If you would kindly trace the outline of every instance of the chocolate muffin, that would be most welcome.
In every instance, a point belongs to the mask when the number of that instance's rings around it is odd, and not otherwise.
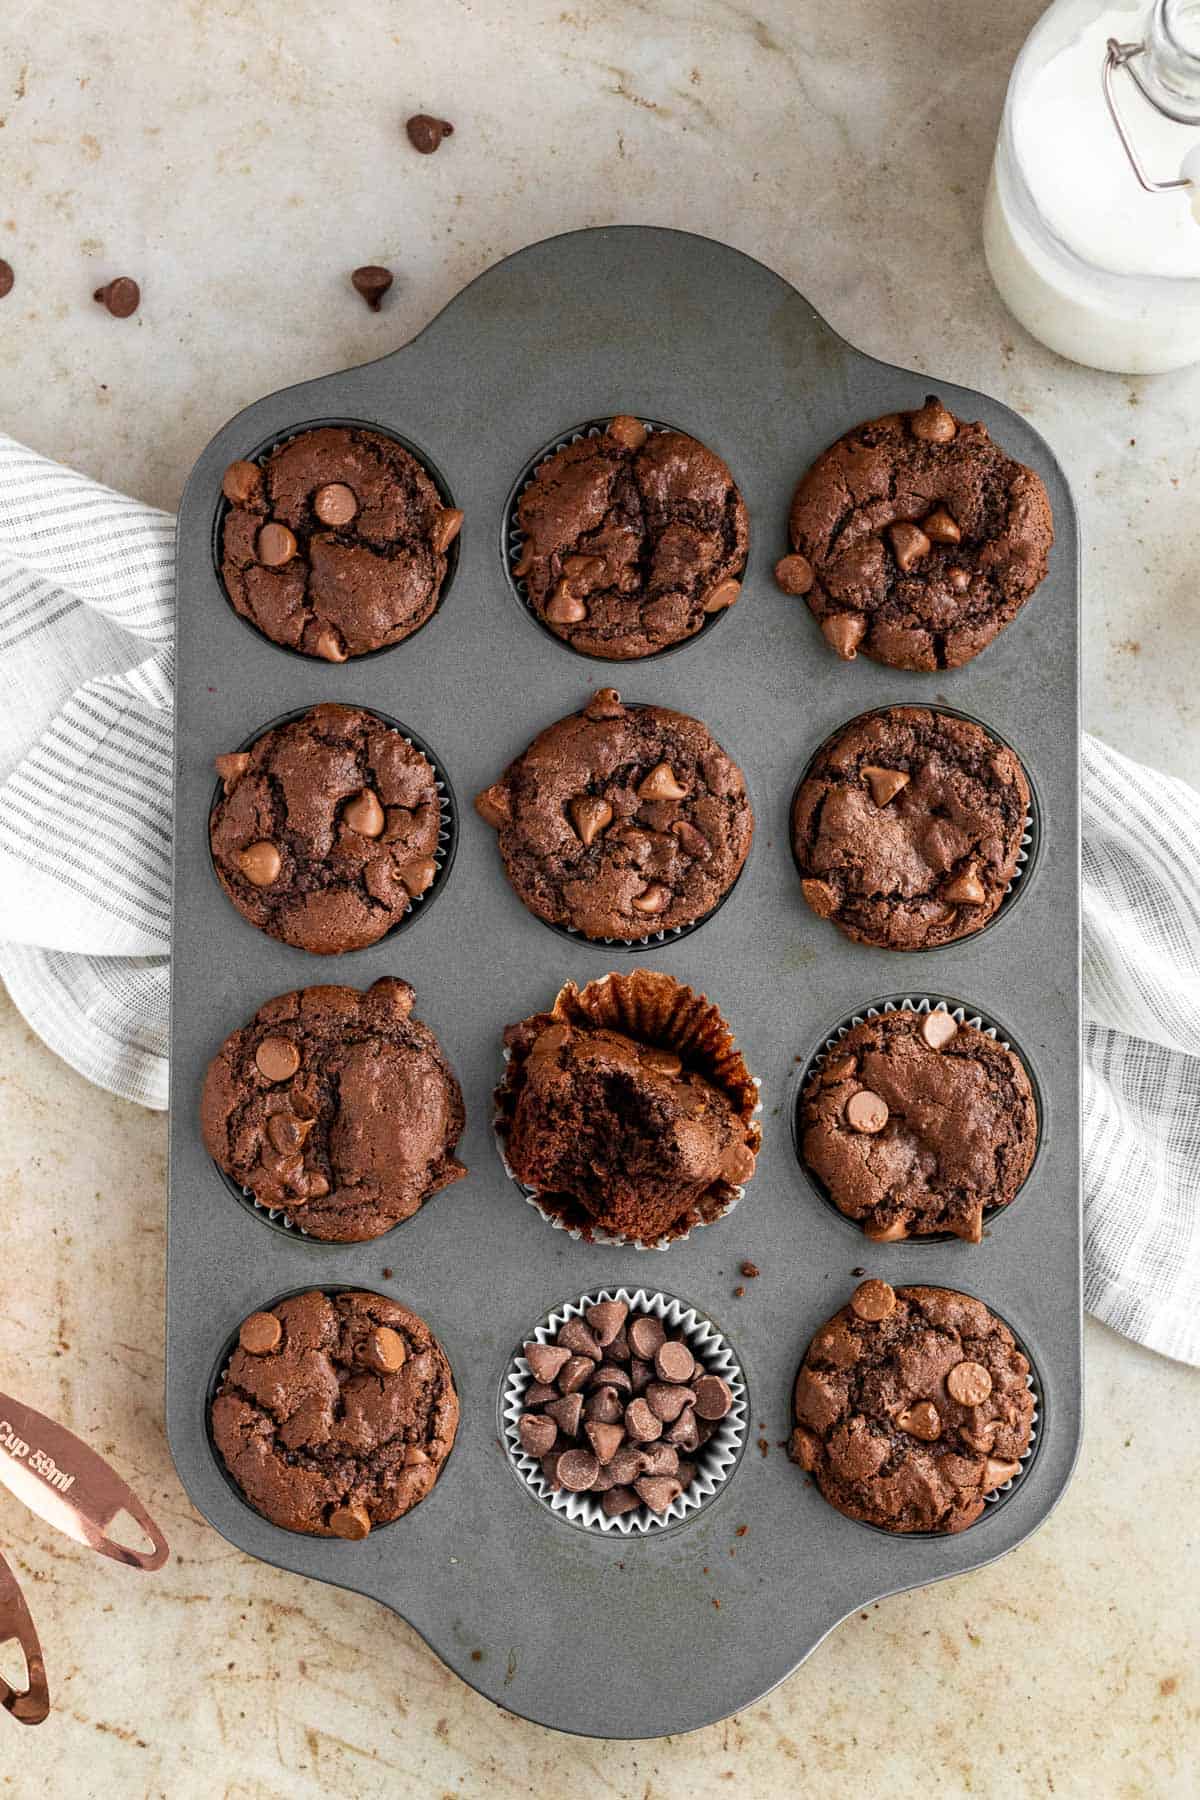
[[[893,667],[920,670],[958,667],[973,658],[1010,623],[1045,576],[1054,532],[1050,504],[1041,477],[1000,450],[981,423],[960,422],[932,395],[920,409],[870,420],[844,435],[814,463],[795,490],[789,524],[793,553],[776,566],[777,579],[786,592],[805,595],[828,643],[847,661],[859,652]]]
[[[433,885],[439,869],[442,798],[434,768],[400,731],[364,709],[324,703],[265,732],[249,749],[217,757],[215,765],[224,787],[209,820],[214,867],[227,896],[249,922],[275,938],[320,955],[336,954],[370,945],[385,935]]]
[[[616,689],[600,689],[583,710],[546,728],[474,804],[483,819],[495,828],[509,880],[525,905],[548,924],[574,929],[590,939],[631,941],[691,925],[713,910],[733,885],[749,852],[754,822],[743,774],[697,719],[657,706],[624,706]]]
[[[512,574],[524,584],[530,606],[545,625],[577,651],[611,660],[648,656],[697,633],[710,617],[737,601],[747,554],[748,522],[745,504],[725,463],[701,443],[681,432],[666,429],[651,431],[635,417],[615,417],[605,431],[577,438],[541,462],[517,502],[516,519],[524,540]]]
[[[945,1288],[905,1287],[895,1290],[881,1280],[867,1280],[812,1340],[795,1383],[791,1458],[813,1474],[824,1498],[845,1515],[894,1533],[956,1533],[973,1523],[983,1511],[986,1497],[1015,1477],[1031,1441],[1036,1403],[1027,1383],[1030,1368],[1007,1327],[979,1301]]]
[[[357,1540],[414,1508],[432,1489],[454,1443],[460,1408],[447,1358],[425,1321],[399,1303],[374,1293],[345,1291],[328,1294],[315,1290],[293,1296],[247,1318],[211,1406],[211,1437],[222,1462],[250,1505],[270,1522],[292,1531]]]
[[[204,1143],[217,1165],[264,1208],[281,1210],[310,1237],[337,1242],[369,1241],[413,1215],[430,1196],[468,1172],[452,1155],[465,1125],[461,1089],[434,1034],[410,1014],[416,996],[408,982],[385,976],[364,992],[345,986],[320,986],[287,993],[267,1002],[248,1024],[229,1035],[208,1067],[200,1105]]]
[[[397,643],[411,635],[435,610],[447,568],[447,552],[461,528],[463,513],[447,506],[421,463],[391,438],[363,427],[322,427],[302,433],[269,452],[259,463],[236,461],[226,470],[222,485],[228,507],[222,531],[222,577],[232,606],[274,642],[334,663]]]
[[[728,1212],[753,1174],[761,1139],[757,1089],[717,1008],[668,976],[641,970],[628,977],[611,975],[579,991],[572,982],[561,990],[551,1012],[536,1014],[506,1029],[507,1067],[497,1094],[497,1131],[509,1169],[533,1196],[543,1216],[590,1240],[595,1236],[643,1245],[664,1244]]]
[[[914,707],[893,707],[858,716],[821,748],[802,781],[792,811],[793,846],[805,899],[820,917],[830,919],[851,938],[895,950],[928,949],[980,931],[995,915],[1017,873],[1030,805],[1030,788],[1017,756],[975,723],[950,714]]]
[[[841,1212],[861,1225],[866,1236],[880,1243],[944,1232],[979,1243],[985,1209],[1007,1206],[1029,1173],[1037,1146],[1037,1110],[1029,1078],[1017,1055],[980,1029],[957,1021],[943,1008],[922,1015],[904,1009],[872,1017],[853,1027],[831,1050],[803,1092],[800,1116],[803,1158]]]

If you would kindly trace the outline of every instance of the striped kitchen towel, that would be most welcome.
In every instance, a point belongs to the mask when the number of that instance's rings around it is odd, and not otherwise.
[[[171,517],[100,487],[0,436],[0,645],[5,653],[8,705],[0,720],[0,973],[26,1020],[61,1057],[98,1085],[152,1107],[166,1106],[171,797],[173,526]],[[1200,795],[1086,737],[1083,756],[1084,894],[1086,1304],[1104,1322],[1151,1348],[1192,1363],[1200,1358]]]

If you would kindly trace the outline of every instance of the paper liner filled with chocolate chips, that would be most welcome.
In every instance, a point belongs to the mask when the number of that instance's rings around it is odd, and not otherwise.
[[[729,1344],[710,1319],[666,1293],[620,1287],[585,1296],[551,1312],[511,1364],[502,1395],[503,1434],[516,1472],[541,1502],[571,1523],[625,1536],[665,1527],[693,1515],[715,1495],[735,1467],[744,1445],[749,1410],[745,1382]]]
[[[731,1212],[745,1192],[761,1142],[759,1090],[718,1007],[665,973],[639,970],[627,975],[612,973],[580,989],[570,981],[561,989],[550,1012],[532,1015],[506,1029],[506,1070],[496,1094],[496,1131],[506,1168],[546,1222],[588,1242],[661,1250]]]

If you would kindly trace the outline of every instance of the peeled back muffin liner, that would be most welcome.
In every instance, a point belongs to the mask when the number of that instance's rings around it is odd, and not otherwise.
[[[1009,1331],[1016,1349],[1027,1362],[1026,1386],[1033,1395],[1035,1404],[1030,1423],[1028,1445],[1018,1458],[1019,1466],[1017,1474],[984,1495],[984,1509],[971,1524],[959,1531],[895,1532],[867,1520],[855,1519],[833,1507],[849,1523],[895,1541],[951,1541],[980,1525],[1017,1491],[1028,1475],[1038,1452],[1045,1411],[1044,1387],[1036,1362],[1023,1339],[1007,1319],[986,1301],[981,1303]],[[966,1290],[948,1288],[945,1283],[903,1282],[899,1287],[943,1287],[947,1292],[962,1293]],[[833,1506],[821,1493],[813,1473],[811,1480],[823,1504]],[[800,1363],[803,1368],[811,1344],[811,1340]],[[792,1423],[796,1424],[794,1398],[791,1413]]]
[[[212,556],[213,570],[224,601],[241,625],[275,649],[309,663],[323,663],[331,669],[357,664],[400,648],[412,640],[437,617],[458,572],[461,530],[444,553],[447,568],[430,615],[404,637],[366,652],[346,656],[346,664],[328,663],[292,645],[278,643],[234,606],[226,586],[223,571],[224,531],[231,504],[220,489],[213,517]],[[427,452],[395,430],[370,421],[337,416],[311,420],[283,434],[273,436],[239,458],[262,469],[268,457],[310,432],[326,429],[365,430],[388,439],[412,456],[433,484],[447,509],[456,509],[456,501],[446,476]]]
[[[670,655],[704,638],[733,608],[725,607],[718,613],[707,615],[697,632],[638,658],[605,658],[580,649],[551,629],[538,613],[531,600],[525,580],[514,573],[526,536],[519,523],[517,510],[520,499],[533,484],[538,470],[544,463],[574,443],[605,435],[614,417],[638,415],[611,415],[585,421],[542,447],[524,466],[511,489],[504,508],[500,549],[501,559],[509,587],[524,612],[542,632],[561,648],[590,662],[615,662],[627,665],[642,663]],[[673,432],[695,437],[680,426],[637,416],[648,433]],[[737,579],[744,580],[744,567]]]
[[[753,846],[753,833],[756,822],[752,815],[752,828],[751,841],[741,865],[728,886],[709,910],[685,924],[650,931],[640,937],[588,937],[575,926],[544,918],[530,908],[525,908],[546,928],[576,944],[585,944],[612,950],[618,949],[640,952],[678,941],[698,930],[716,915],[732,896],[744,874]],[[620,703],[628,710],[639,710],[652,703],[626,700]],[[508,772],[509,764],[493,786],[498,786]],[[744,782],[745,776],[739,765],[734,765],[738,767]],[[676,708],[663,708],[675,712]]]
[[[893,946],[867,945],[874,948],[885,948],[892,954],[921,954],[932,953],[975,940],[1005,917],[1027,889],[1038,861],[1042,842],[1041,806],[1034,780],[1023,757],[998,731],[973,715],[956,708],[936,703],[915,700],[897,702],[891,706],[873,707],[846,720],[823,740],[808,760],[793,790],[788,811],[788,826],[793,861],[803,878],[804,872],[796,855],[793,820],[798,796],[822,756],[851,726],[875,716],[886,715],[898,709],[915,709],[962,720],[977,727],[999,747],[1010,750],[1017,760],[1029,791],[1029,802],[1018,843],[1015,866],[998,906],[988,919],[974,930],[938,944],[914,946],[909,949]]]
[[[1044,1098],[1035,1067],[1023,1048],[995,1018],[966,1003],[946,995],[931,993],[893,996],[846,1014],[826,1035],[805,1062],[799,1074],[790,1111],[793,1150],[801,1170],[814,1193],[839,1221],[852,1229],[859,1238],[881,1252],[900,1247],[962,1243],[979,1248],[950,1231],[914,1233],[892,1245],[869,1239],[860,1222],[842,1211],[803,1156],[801,1112],[807,1088],[831,1054],[852,1029],[870,1019],[903,1010],[921,1016],[937,1011],[947,1012],[958,1024],[975,1028],[1015,1056],[1030,1083],[1036,1116],[1035,1150],[1027,1173],[1009,1203],[985,1206],[981,1220],[985,1235],[996,1220],[1010,1213],[1029,1186],[1041,1155],[1045,1126]]]
[[[437,841],[432,855],[437,869],[432,883],[420,896],[411,896],[404,914],[378,939],[367,945],[318,958],[325,965],[341,964],[343,958],[373,950],[415,922],[422,908],[428,909],[444,888],[456,855],[459,829],[457,799],[447,770],[426,741],[400,721],[376,707],[347,700],[325,700],[292,710],[259,726],[236,746],[233,755],[251,750],[260,739],[280,727],[303,719],[319,705],[335,705],[369,714],[402,737],[405,742],[425,759],[432,771],[439,800],[439,821]],[[218,885],[225,894],[212,850],[212,822],[217,807],[225,796],[224,781],[217,776],[208,814],[209,863]],[[301,954],[310,954],[266,932],[261,934]],[[252,931],[262,929],[245,920]]]
[[[553,1490],[538,1461],[524,1450],[517,1433],[525,1394],[532,1378],[527,1359],[520,1353],[510,1363],[500,1395],[501,1426],[510,1464],[530,1493],[555,1516],[582,1528],[628,1537],[676,1525],[694,1516],[719,1492],[737,1466],[744,1448],[750,1418],[746,1383],[729,1343],[709,1318],[664,1292],[622,1286],[589,1293],[552,1311],[526,1340],[550,1344],[569,1319],[583,1319],[587,1308],[609,1299],[627,1303],[631,1317],[641,1312],[659,1318],[666,1328],[683,1336],[703,1370],[723,1378],[733,1394],[732,1406],[705,1444],[690,1458],[697,1471],[692,1481],[661,1515],[642,1504],[637,1510],[611,1518],[603,1512],[600,1495]]]
[[[757,1156],[762,1146],[760,1081],[749,1073],[730,1028],[717,1007],[669,975],[638,969],[627,975],[613,972],[580,988],[568,981],[560,990],[547,1017],[552,1022],[616,1030],[639,1043],[675,1051],[713,1086],[729,1095],[748,1130],[748,1144]],[[504,1048],[505,1074],[496,1093],[495,1135],[498,1149],[507,1174],[526,1200],[545,1222],[576,1240],[605,1246],[664,1251],[689,1239],[693,1230],[727,1217],[745,1196],[745,1184],[720,1183],[729,1196],[706,1217],[694,1221],[687,1231],[646,1242],[591,1225],[586,1229],[567,1222],[513,1171],[507,1156],[503,1129],[511,1090],[508,1071],[513,1052]]]

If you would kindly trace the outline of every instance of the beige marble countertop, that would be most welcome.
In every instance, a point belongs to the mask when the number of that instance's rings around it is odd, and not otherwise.
[[[363,0],[338,9],[316,0],[13,0],[0,19],[0,249],[19,281],[0,309],[0,427],[104,480],[172,508],[193,457],[224,418],[267,389],[379,355],[408,337],[481,268],[531,240],[580,225],[637,220],[700,230],[755,254],[794,281],[845,336],[880,356],[993,391],[1026,413],[1061,454],[1080,501],[1087,559],[1085,677],[1088,724],[1136,756],[1194,776],[1200,665],[1195,487],[1200,457],[1200,373],[1138,381],[1089,373],[1043,352],[1009,320],[988,285],[976,224],[1004,82],[1038,0],[984,8],[975,0],[574,0]],[[856,1792],[1153,1796],[1194,1794],[1200,1740],[1195,1523],[1198,1376],[1088,1326],[1088,1434],[1076,1482],[1050,1523],[1016,1554],[978,1574],[882,1604],[845,1624],[769,1699],[722,1725],[684,1738],[608,1746],[549,1734],[491,1707],[448,1674],[408,1629],[373,1604],[249,1562],[199,1521],[174,1477],[162,1429],[164,1120],[96,1092],[45,1051],[0,994],[0,1339],[5,1385],[111,1452],[162,1518],[176,1553],[162,1576],[141,1579],[73,1550],[0,1495],[4,1545],[27,1583],[54,1667],[57,1712],[37,1733],[0,1732],[0,1790],[23,1796],[597,1795],[632,1800]],[[448,114],[457,132],[435,159],[419,159],[401,139],[401,121],[418,107]],[[133,321],[116,323],[90,301],[92,287],[120,272],[140,279],[145,301]],[[348,269],[386,261],[398,279],[378,317],[347,289]]]

